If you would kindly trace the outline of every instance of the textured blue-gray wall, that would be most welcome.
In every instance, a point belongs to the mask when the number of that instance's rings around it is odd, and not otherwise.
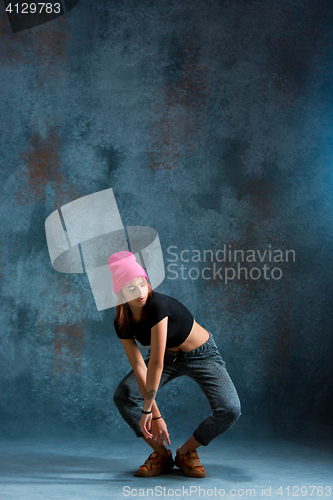
[[[1,337],[0,410],[2,434],[18,434],[38,431],[116,433],[127,431],[111,400],[114,388],[130,367],[113,328],[114,310],[97,311],[86,275],[59,274],[52,269],[46,243],[44,224],[49,213],[74,199],[108,188],[113,188],[124,225],[146,225],[157,229],[167,265],[174,259],[170,251],[217,249],[295,250],[296,260],[266,265],[282,269],[282,279],[212,280],[183,278],[167,270],[166,279],[157,290],[178,297],[193,313],[197,321],[213,333],[242,400],[243,415],[231,432],[270,432],[296,434],[332,435],[332,349],[333,123],[333,11],[331,2],[291,0],[285,1],[120,1],[82,0],[66,15],[39,27],[13,34],[2,4],[1,9],[0,97],[1,115]],[[208,404],[191,381],[176,381],[157,395],[171,432],[180,428],[192,429],[208,411]],[[176,263],[201,270],[212,262],[183,262]],[[245,264],[262,268],[263,263]]]

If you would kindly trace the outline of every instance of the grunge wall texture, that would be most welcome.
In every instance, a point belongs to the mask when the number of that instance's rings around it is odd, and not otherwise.
[[[193,313],[197,321],[213,333],[242,400],[242,415],[230,434],[271,433],[287,436],[332,436],[332,350],[333,124],[333,8],[331,2],[314,0],[262,1],[81,1],[65,17],[13,35],[4,8],[0,5],[1,215],[1,335],[0,410],[2,435],[47,432],[90,433],[133,436],[113,406],[112,392],[130,367],[113,328],[114,308],[98,313],[86,275],[59,274],[52,269],[45,239],[44,221],[52,211],[75,199],[108,188],[113,188],[124,225],[146,225],[158,230],[166,265],[170,265],[168,248],[218,251],[225,244],[232,249],[294,249],[296,262],[280,262],[282,279],[213,280],[176,278],[168,271],[159,291],[178,297]],[[191,381],[178,380],[161,390],[157,399],[172,432],[194,428],[208,410],[207,402]],[[213,263],[184,263],[185,267],[212,267]]]

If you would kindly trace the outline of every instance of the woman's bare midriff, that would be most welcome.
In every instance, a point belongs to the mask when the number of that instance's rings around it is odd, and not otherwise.
[[[208,340],[210,336],[209,332],[202,327],[194,320],[194,322],[190,333],[184,342],[179,346],[172,348],[168,348],[168,350],[173,351],[180,351],[187,352],[193,350],[197,348],[203,344]]]

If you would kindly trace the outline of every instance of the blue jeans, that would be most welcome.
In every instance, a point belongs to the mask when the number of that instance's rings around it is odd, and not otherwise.
[[[215,438],[227,430],[234,424],[241,414],[240,401],[237,392],[227,371],[225,362],[219,352],[211,332],[209,339],[202,345],[195,349],[188,352],[165,350],[164,365],[159,387],[163,387],[167,383],[180,376],[186,375],[193,379],[200,387],[208,399],[212,412],[206,419],[202,421],[193,433],[194,438],[202,445],[206,446]],[[143,401],[133,369],[121,382],[115,391],[113,399],[121,415],[127,423],[134,431],[139,438],[143,436],[138,423],[142,414]],[[144,363],[148,363],[150,354],[148,353]]]

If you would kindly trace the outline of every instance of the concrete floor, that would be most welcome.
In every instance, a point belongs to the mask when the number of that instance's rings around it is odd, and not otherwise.
[[[171,473],[151,478],[140,478],[135,476],[135,471],[148,457],[150,450],[142,440],[136,439],[113,442],[108,438],[92,438],[2,439],[0,443],[1,448],[0,465],[0,500],[51,500],[55,499],[78,500],[93,500],[135,498],[190,498],[194,499],[230,497],[234,498],[257,497],[284,500],[288,498],[333,498],[333,464],[332,443],[322,441],[302,443],[276,439],[256,440],[233,440],[220,436],[207,447],[198,449],[201,461],[208,473],[205,479],[193,479],[186,477],[176,467]]]

